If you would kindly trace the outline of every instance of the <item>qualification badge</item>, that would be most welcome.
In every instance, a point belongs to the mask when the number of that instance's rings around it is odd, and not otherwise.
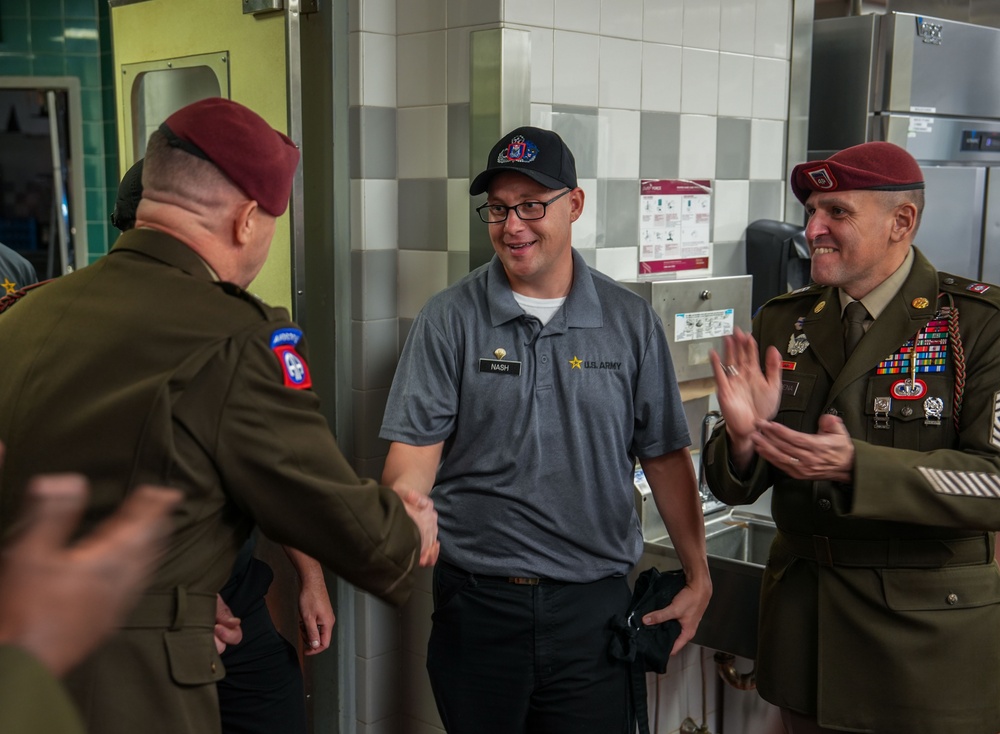
[[[809,345],[808,337],[804,334],[800,333],[791,335],[787,349],[789,355],[794,356],[800,355],[805,352]]]
[[[875,397],[873,406],[874,416],[874,425],[875,429],[880,429],[887,430],[890,428],[889,417],[889,412],[891,408],[891,397]]]
[[[924,426],[936,426],[941,424],[941,420],[943,413],[944,404],[942,398],[932,397],[928,397],[923,403],[925,414]]]

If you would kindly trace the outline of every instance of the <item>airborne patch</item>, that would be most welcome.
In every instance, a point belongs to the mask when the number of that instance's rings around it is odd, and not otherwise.
[[[273,332],[270,338],[269,346],[276,356],[282,369],[284,385],[294,389],[307,389],[312,386],[311,377],[307,366],[304,360],[297,352],[295,347],[302,338],[301,330],[293,328],[282,328]]]

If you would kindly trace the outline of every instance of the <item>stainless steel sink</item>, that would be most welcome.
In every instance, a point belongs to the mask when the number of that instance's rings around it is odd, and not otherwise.
[[[727,508],[707,516],[705,525],[708,560],[713,583],[713,595],[694,640],[696,644],[751,659],[756,657],[757,628],[761,579],[776,528],[770,516],[738,508]],[[655,525],[645,537],[645,556],[639,570],[654,565],[662,570],[679,567],[676,552],[666,532],[657,533]]]

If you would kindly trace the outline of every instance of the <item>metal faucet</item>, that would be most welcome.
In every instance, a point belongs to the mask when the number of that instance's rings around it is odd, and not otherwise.
[[[712,410],[706,413],[703,419],[701,427],[699,463],[698,470],[698,489],[704,515],[726,506],[714,497],[704,478],[704,450],[710,433],[716,422],[722,417],[720,411]]]

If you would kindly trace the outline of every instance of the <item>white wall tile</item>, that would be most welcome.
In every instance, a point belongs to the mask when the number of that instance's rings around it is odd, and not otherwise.
[[[547,129],[552,129],[552,104],[541,104],[531,103],[530,125]]]
[[[397,142],[398,178],[447,178],[447,105],[438,105],[429,107],[399,108],[397,115]]]
[[[599,110],[598,155],[598,178],[636,179],[639,175],[640,145],[640,113],[636,110],[603,109]]]
[[[584,209],[579,219],[573,224],[572,235],[574,248],[596,248],[597,214],[599,200],[597,193],[597,179],[578,179],[578,186],[584,190],[585,198]]]
[[[721,16],[720,0],[684,0],[683,46],[714,50],[718,50],[720,42]]]
[[[754,62],[752,117],[758,118],[786,120],[788,116],[788,93],[790,66],[787,60],[762,57],[755,57]]]
[[[397,76],[396,59],[397,48],[395,36],[382,34],[364,32],[359,34],[358,43],[360,56],[358,104],[370,106],[396,107]]]
[[[447,23],[449,28],[455,28],[465,26],[499,23],[502,16],[503,4],[502,0],[447,0]]]
[[[554,6],[554,0],[504,0],[503,7],[503,22],[507,24],[514,23],[553,28]]]
[[[449,179],[447,183],[448,218],[447,225],[447,250],[469,252],[469,232],[471,199],[469,193],[470,180],[466,178],[459,179]]]
[[[596,269],[615,280],[632,279],[638,276],[638,246],[628,247],[597,248],[596,253]]]
[[[792,0],[757,0],[757,7],[755,31],[755,51],[756,55],[786,59],[790,58],[790,43]]]
[[[367,593],[359,591],[355,596],[355,641],[357,655],[364,658],[375,658],[400,648],[400,614],[397,608]]]
[[[373,658],[355,657],[357,718],[360,722],[375,723],[396,713],[400,698],[398,669],[400,653],[396,651]]]
[[[607,37],[600,38],[599,107],[604,107],[640,110],[642,73],[642,45],[640,41]]]
[[[653,42],[681,45],[683,40],[684,0],[644,0],[643,33],[643,40]]]
[[[360,219],[357,233],[358,241],[355,249],[373,250],[378,249],[395,249],[398,244],[398,181],[388,179],[366,179],[360,181],[357,187],[357,199]],[[356,202],[352,201],[352,244],[355,240],[355,225],[353,214]],[[352,196],[355,192],[354,182],[352,180]]]
[[[441,31],[401,35],[397,39],[397,103],[399,107],[423,106],[445,104],[447,100],[447,32]]]
[[[600,34],[601,26],[601,0],[554,0],[554,29]]]
[[[753,109],[753,81],[754,57],[750,56],[727,53],[719,53],[718,105],[718,115],[733,117],[750,117]]]
[[[680,127],[680,152],[678,168],[680,177],[687,179],[710,179],[714,177],[716,162],[716,140],[717,118],[712,116],[682,115]]]
[[[357,30],[394,35],[396,31],[396,0],[357,0],[358,10],[356,14],[352,14],[351,24],[357,23]]]
[[[645,111],[672,112],[681,112],[681,86],[682,50],[679,46],[649,43],[643,43],[642,56],[641,109]]]
[[[447,104],[460,104],[470,102],[470,28],[452,28],[447,31]]]
[[[598,90],[600,45],[598,36],[573,32],[555,31],[553,50],[553,79],[552,100],[553,104],[563,104],[596,107],[598,103]]]
[[[531,102],[547,103],[552,101],[554,60],[553,55],[553,30],[549,28],[528,27],[531,33],[530,41],[531,47],[530,90],[530,98]]]
[[[755,35],[754,35],[757,0],[725,0],[722,8],[720,32],[720,50],[729,52],[753,54],[755,46]]]
[[[740,240],[746,228],[749,208],[749,190],[750,182],[746,180],[739,181],[715,180],[713,186],[713,242],[732,242]]]
[[[349,33],[348,40],[349,68],[348,74],[349,82],[349,106],[356,106],[361,104],[361,83],[363,66],[361,52],[361,33],[353,31]]]
[[[642,39],[644,4],[643,0],[602,0],[600,31],[602,35],[638,40]]]
[[[754,119],[751,124],[750,178],[756,180],[766,179],[777,180],[784,180],[785,123],[780,121]]]
[[[719,79],[719,52],[689,48],[685,47],[682,51],[681,113],[713,115],[717,114],[719,97],[718,91]]]
[[[445,29],[447,25],[446,20],[447,0],[396,0],[396,33],[403,34]]]
[[[399,287],[399,318],[415,318],[429,298],[447,286],[448,264],[448,253],[444,251],[421,251],[399,250],[399,273],[405,276],[400,278]]]

